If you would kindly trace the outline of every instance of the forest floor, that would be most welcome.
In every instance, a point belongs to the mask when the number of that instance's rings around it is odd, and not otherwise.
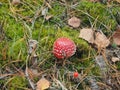
[[[0,0],[0,90],[120,90],[120,0]],[[70,57],[61,59],[57,59],[53,53],[53,46],[56,39],[61,37],[65,37],[73,40],[76,46],[76,51],[74,55]]]

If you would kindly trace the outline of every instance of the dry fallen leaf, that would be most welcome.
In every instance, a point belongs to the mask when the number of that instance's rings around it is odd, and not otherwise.
[[[97,45],[98,48],[104,48],[108,46],[110,42],[108,38],[107,40],[107,38],[103,33],[99,32],[95,32],[91,29],[87,28],[88,29],[83,28],[80,32],[80,33],[79,37],[84,39],[90,43]],[[94,37],[95,34],[95,39]]]
[[[48,20],[52,18],[54,16],[52,15],[47,15],[46,17],[45,15],[45,20]]]
[[[12,0],[12,4],[15,5],[17,5],[21,3],[21,1],[19,0]]]
[[[88,28],[85,28],[81,29],[79,37],[83,39],[84,39],[90,43],[94,43],[94,31],[92,29]]]
[[[120,0],[115,0],[119,3],[120,3]]]
[[[41,78],[37,83],[37,85],[36,90],[44,90],[48,88],[49,88],[50,84],[50,83],[47,79],[43,78]]]
[[[118,28],[118,31],[117,29],[113,35],[113,41],[116,45],[120,45],[120,28]]]
[[[42,9],[42,14],[41,12],[42,16],[46,16],[48,12],[48,7]]]
[[[68,25],[73,26],[71,27],[78,28],[80,26],[80,22],[81,22],[79,18],[75,17],[73,17],[68,20]]]
[[[28,53],[31,54],[36,50],[38,42],[36,41],[38,40],[33,40],[31,38],[28,42],[28,46],[29,48]],[[34,54],[35,54],[35,53],[34,52]]]
[[[98,46],[96,47],[102,48],[106,48],[110,43],[109,39],[107,39],[107,38],[104,34],[100,32],[96,32],[95,35],[95,42],[94,43]]]
[[[118,61],[120,61],[120,59],[117,57],[112,57],[112,62],[114,62],[114,63]]]

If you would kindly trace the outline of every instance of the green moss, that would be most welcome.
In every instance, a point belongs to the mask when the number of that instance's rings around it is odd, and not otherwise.
[[[26,57],[25,57],[27,55],[27,49],[26,49],[26,45],[25,42],[23,41],[24,39],[23,38],[20,38],[19,40],[16,40],[10,43],[9,45],[9,49],[8,49],[8,56],[14,60],[14,59],[25,60]],[[20,56],[19,56],[20,55]],[[19,58],[18,58],[19,57]]]
[[[105,6],[107,5],[104,5],[100,3],[93,3],[91,2],[84,1],[80,2],[78,6],[76,7],[78,8],[75,8],[77,15],[77,16],[81,17],[82,21],[83,28],[84,27],[91,27],[91,24],[95,27],[93,28],[102,29],[104,33],[109,34],[110,34],[112,30],[114,30],[117,24],[117,23],[114,17],[111,16],[113,16],[117,13],[116,10],[116,8],[114,7],[110,7],[112,8]],[[118,10],[118,6],[117,9],[118,11],[120,8]]]
[[[117,69],[120,70],[120,62],[117,62],[116,65],[117,65]]]
[[[20,76],[14,76],[10,82],[9,82],[7,86],[9,89],[10,90],[24,90],[26,88],[27,84],[27,82],[25,78]]]
[[[58,18],[61,22],[60,18],[57,17],[59,17],[63,14],[66,9],[65,6],[63,6],[59,3],[56,1],[52,3],[52,9],[50,10],[50,14],[54,15],[57,20]],[[55,19],[55,21],[56,21],[56,20]]]
[[[99,67],[95,66],[94,69],[93,67],[91,71],[93,72],[91,72],[93,75],[100,76],[100,72],[101,72]]]
[[[4,65],[9,63],[9,61],[18,60],[23,60],[17,64],[17,61],[14,65],[19,68],[24,67],[24,65],[27,55],[27,49],[28,49],[27,45],[27,41],[29,38],[29,31],[23,23],[24,21],[32,31],[32,39],[34,39],[38,41],[38,47],[36,52],[38,56],[38,65],[43,72],[44,70],[49,69],[54,66],[55,62],[53,61],[57,60],[52,53],[53,45],[54,42],[57,38],[62,37],[67,37],[73,40],[77,46],[77,51],[75,55],[67,59],[73,64],[67,64],[66,67],[69,71],[73,70],[73,67],[79,71],[77,72],[81,72],[81,68],[85,70],[94,64],[93,59],[96,52],[94,49],[92,49],[90,44],[84,40],[79,38],[80,28],[81,28],[88,27],[92,27],[92,24],[95,29],[101,29],[106,35],[110,36],[113,31],[114,31],[117,24],[117,23],[114,16],[120,11],[120,7],[119,6],[115,6],[109,7],[107,5],[100,3],[94,3],[83,0],[79,1],[77,5],[76,4],[74,8],[69,5],[67,6],[55,0],[49,3],[52,8],[49,8],[48,11],[47,15],[53,15],[53,16],[50,20],[46,21],[43,16],[40,15],[35,21],[34,27],[31,29],[32,23],[24,19],[27,18],[32,20],[37,10],[41,8],[46,7],[46,3],[45,2],[40,0],[41,1],[22,0],[23,2],[19,5],[12,5],[12,8],[19,11],[16,11],[17,15],[12,12],[11,13],[10,6],[7,0],[2,0],[2,5],[0,5],[0,22],[3,21],[5,22],[4,26],[5,38],[0,44],[0,68]],[[8,83],[8,89],[13,90],[20,90],[28,86],[25,78],[18,76],[14,76],[10,83]],[[70,16],[76,16],[80,18],[81,20],[81,27],[76,29],[69,27],[67,24],[68,17],[72,17]],[[2,61],[1,58],[3,58],[3,55],[2,50],[7,44],[7,49],[6,60]],[[99,75],[99,72],[100,73],[98,68],[94,67],[95,68],[92,68],[90,73],[94,75]],[[62,75],[65,71],[65,70],[62,66],[60,69],[60,74]],[[4,80],[0,81],[0,85],[2,83],[3,85]],[[117,63],[117,66],[119,70],[119,63]],[[68,3],[72,4],[72,0]],[[10,66],[9,64],[10,68],[11,70],[11,64]]]
[[[6,81],[6,80],[3,79],[3,81],[1,78],[0,83],[0,87],[2,87]]]

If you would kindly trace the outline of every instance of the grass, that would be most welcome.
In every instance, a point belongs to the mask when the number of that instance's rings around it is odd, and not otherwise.
[[[10,1],[8,0],[2,0],[0,6],[0,19],[1,25],[3,22],[3,29],[0,29],[0,37],[3,37],[3,39],[0,39],[0,75],[10,74],[12,74],[0,79],[0,85],[2,89],[17,90],[30,90],[31,88],[28,81],[25,76],[25,67],[26,59],[28,55],[28,40],[30,39],[34,39],[38,41],[38,46],[36,51],[37,57],[38,55],[37,59],[31,58],[29,61],[28,65],[29,69],[36,70],[38,75],[36,77],[35,73],[28,73],[31,75],[30,79],[35,83],[44,75],[46,76],[45,77],[51,81],[51,86],[55,87],[55,82],[51,79],[53,79],[53,76],[62,82],[67,89],[70,90],[88,90],[86,89],[91,87],[89,86],[87,79],[86,81],[87,76],[94,76],[99,77],[96,79],[102,83],[101,76],[100,70],[98,66],[96,66],[94,59],[97,54],[97,50],[96,50],[89,44],[85,41],[79,38],[78,39],[79,33],[81,28],[87,27],[89,28],[91,27],[96,29],[96,30],[100,29],[101,30],[109,37],[110,37],[116,28],[118,24],[115,17],[116,15],[120,10],[119,4],[113,1],[110,2],[110,8],[107,4],[99,3],[101,2],[94,3],[87,0],[83,0],[74,2],[75,1],[70,0],[65,3],[60,0],[54,0],[46,2],[47,1],[43,1],[33,0],[35,1],[27,0],[21,0],[22,2],[18,5],[12,5]],[[52,49],[54,41],[60,37],[68,37],[72,39],[75,43],[77,46],[77,50],[76,54],[67,60],[66,65],[62,68],[61,64],[57,63],[57,60],[52,53]],[[75,16],[80,18],[82,22],[81,23],[80,27],[75,29],[75,28],[70,27],[67,23],[67,21],[71,16]],[[80,84],[76,83],[72,81],[66,76],[66,72],[73,72],[77,70],[81,75],[81,78],[84,79],[79,81]],[[49,20],[45,20],[44,16],[40,15],[43,11],[43,9],[45,9],[48,8],[48,12],[45,14],[54,16]],[[120,62],[116,63],[116,68],[120,68],[119,66]],[[59,85],[57,88],[61,88]],[[74,89],[76,88],[78,84],[78,88]]]

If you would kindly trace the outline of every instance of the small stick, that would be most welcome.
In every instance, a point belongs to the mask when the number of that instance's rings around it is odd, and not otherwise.
[[[55,80],[62,88],[62,90],[68,90],[59,80],[55,79]]]
[[[26,77],[29,82],[30,85],[33,90],[35,90],[35,85],[34,84],[29,77],[28,70],[28,61],[30,57],[30,55],[28,55],[26,61],[26,68],[25,73]]]

